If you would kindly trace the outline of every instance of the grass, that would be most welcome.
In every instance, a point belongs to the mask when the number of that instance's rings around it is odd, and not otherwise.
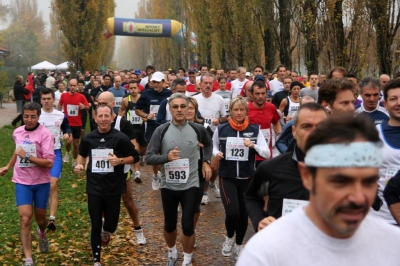
[[[85,189],[86,181],[84,176],[78,176],[74,174],[71,165],[63,163],[63,167],[62,176],[59,185],[59,206],[56,219],[57,231],[47,233],[50,245],[48,254],[41,254],[39,251],[36,231],[37,225],[33,220],[32,228],[33,258],[36,265],[93,265],[89,241],[90,224],[87,207]],[[21,265],[24,260],[24,256],[21,242],[19,236],[19,217],[16,205],[14,189],[14,183],[11,181],[12,173],[11,169],[4,177],[0,177],[0,260],[2,265]],[[113,241],[122,244],[116,247],[107,247],[102,249],[102,261],[108,265],[121,265],[121,253],[110,256],[117,251],[131,249],[131,244],[126,240],[127,236],[122,232],[118,233],[119,230],[125,230],[119,226],[117,233]],[[12,138],[13,127],[9,126],[4,126],[0,131],[0,167],[6,166],[15,148]],[[125,211],[121,211],[121,218],[126,217]],[[135,252],[130,250],[128,256]]]

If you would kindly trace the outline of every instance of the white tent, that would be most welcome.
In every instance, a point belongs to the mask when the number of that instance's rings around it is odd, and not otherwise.
[[[44,69],[42,68],[49,70],[57,68],[55,67],[57,66],[47,61],[43,61],[43,62],[37,64],[31,67],[32,70],[37,70]]]
[[[58,69],[60,69],[65,70],[69,68],[69,62],[67,61],[65,62],[60,64],[55,67]]]

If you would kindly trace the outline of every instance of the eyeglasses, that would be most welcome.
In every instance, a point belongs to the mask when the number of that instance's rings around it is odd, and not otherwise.
[[[38,118],[38,116],[34,115],[28,116],[30,115],[23,115],[23,119],[33,119],[33,120]]]
[[[171,108],[174,109],[180,109],[178,108],[182,109],[186,109],[188,107],[185,105],[172,105]]]

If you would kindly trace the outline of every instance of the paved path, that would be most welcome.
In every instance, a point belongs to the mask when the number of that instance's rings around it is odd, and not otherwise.
[[[16,104],[14,103],[3,103],[2,106],[2,108],[0,108],[0,128],[1,128],[5,125],[10,125],[13,118],[14,118],[17,116],[16,109]]]

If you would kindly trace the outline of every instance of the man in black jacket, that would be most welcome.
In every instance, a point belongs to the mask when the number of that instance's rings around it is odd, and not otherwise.
[[[306,103],[300,107],[294,119],[293,131],[293,135],[296,140],[296,145],[293,150],[282,154],[270,160],[266,160],[259,165],[254,176],[251,180],[250,184],[245,194],[245,205],[254,228],[257,231],[262,229],[274,221],[282,215],[283,199],[308,200],[309,196],[308,190],[303,186],[298,167],[298,162],[304,160],[304,149],[307,138],[316,125],[328,117],[327,113],[323,107],[316,103]]]

